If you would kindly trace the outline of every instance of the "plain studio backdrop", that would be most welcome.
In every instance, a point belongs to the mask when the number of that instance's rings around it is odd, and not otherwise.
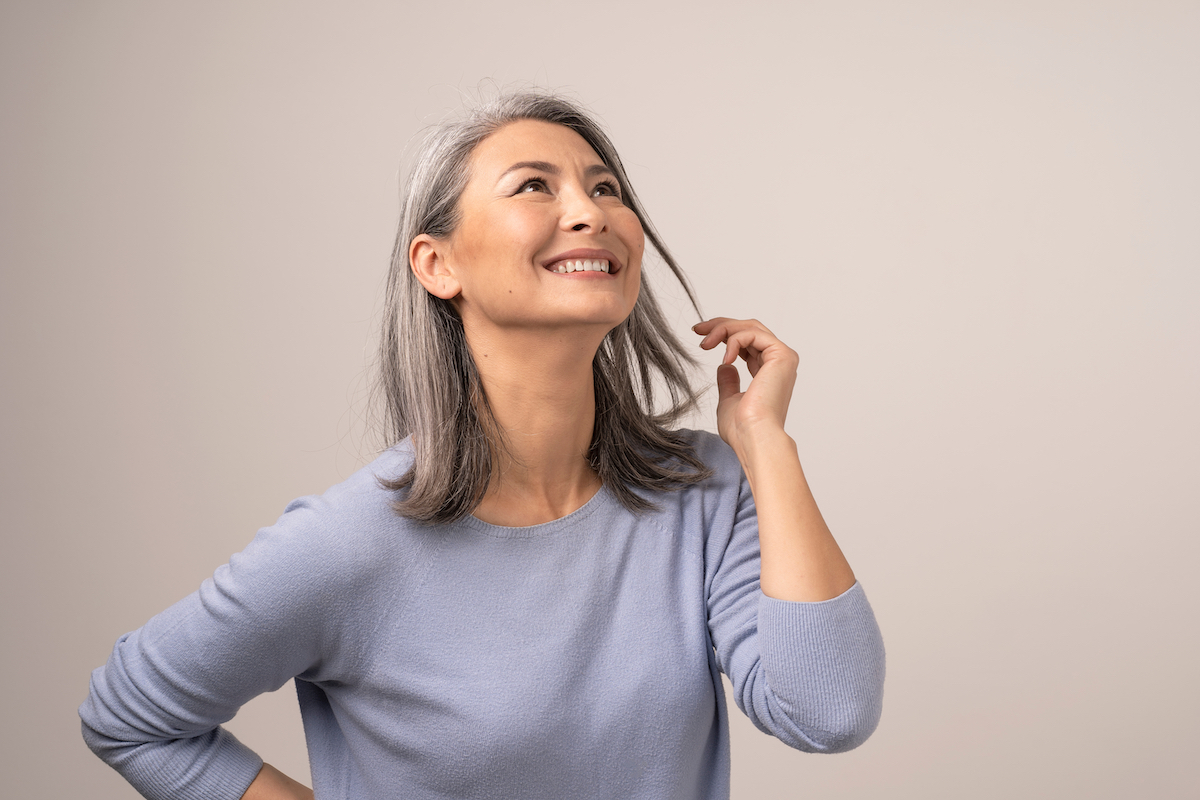
[[[656,225],[691,276],[706,314],[759,317],[803,357],[789,422],[819,502],[872,600],[889,648],[884,719],[871,741],[848,755],[795,754],[734,715],[734,798],[1197,797],[1200,710],[1197,563],[1200,551],[1200,4],[1193,2],[466,2],[5,2],[0,9],[2,440],[4,710],[0,794],[24,798],[132,798],[135,793],[83,746],[75,710],[118,636],[194,589],[297,496],[322,491],[373,457],[365,397],[398,205],[399,167],[421,128],[497,87],[544,85],[576,96],[606,121]],[[278,767],[309,778],[292,685],[248,704],[230,727]],[[687,339],[691,316],[657,264],[648,267]],[[704,355],[706,382],[718,360]]]

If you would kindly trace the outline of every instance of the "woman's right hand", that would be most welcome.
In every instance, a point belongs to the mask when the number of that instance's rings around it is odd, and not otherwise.
[[[242,800],[314,800],[313,790],[294,780],[265,762],[263,768],[242,797]]]

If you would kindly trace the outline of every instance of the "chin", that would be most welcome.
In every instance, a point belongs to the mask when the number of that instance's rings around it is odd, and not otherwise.
[[[582,314],[571,320],[564,320],[565,324],[585,325],[603,328],[606,333],[619,325],[629,317],[632,309],[623,308],[618,310],[610,310],[589,314]]]

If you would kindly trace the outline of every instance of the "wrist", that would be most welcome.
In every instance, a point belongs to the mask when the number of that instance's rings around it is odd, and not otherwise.
[[[781,460],[789,462],[799,462],[798,449],[795,441],[780,425],[762,423],[740,429],[735,453],[748,477],[765,469],[777,468]]]

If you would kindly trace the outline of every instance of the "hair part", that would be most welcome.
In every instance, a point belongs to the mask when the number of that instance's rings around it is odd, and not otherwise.
[[[408,489],[393,505],[404,516],[428,522],[449,522],[472,512],[484,498],[499,456],[507,453],[505,435],[494,419],[458,313],[451,303],[427,292],[410,269],[409,246],[419,234],[445,239],[460,223],[459,200],[470,178],[472,154],[480,142],[505,125],[521,120],[538,120],[566,126],[580,135],[617,177],[624,204],[637,215],[647,239],[678,280],[699,316],[699,305],[685,275],[660,238],[636,196],[614,146],[599,124],[576,104],[550,93],[523,92],[505,95],[470,110],[464,119],[440,124],[428,134],[415,159],[402,198],[400,221],[387,284],[377,386],[382,402],[387,446],[412,436],[414,465],[400,477],[380,479],[385,489]],[[683,435],[669,428],[697,405],[698,396],[687,375],[697,362],[670,329],[643,272],[641,291],[629,317],[606,335],[593,361],[596,416],[587,460],[623,506],[638,513],[654,506],[634,490],[671,491],[702,480],[711,474]],[[667,389],[666,410],[655,412],[656,382]]]

